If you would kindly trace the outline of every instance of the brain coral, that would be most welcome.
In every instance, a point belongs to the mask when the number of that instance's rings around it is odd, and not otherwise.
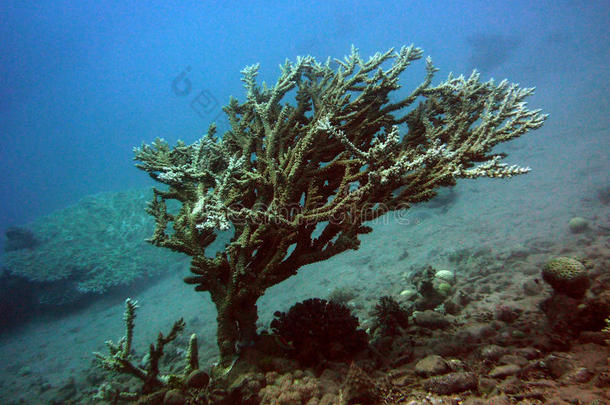
[[[578,298],[583,296],[589,285],[589,279],[587,270],[582,263],[575,259],[567,257],[558,257],[547,262],[543,269],[542,274],[543,278],[556,292],[564,294],[574,298]]]

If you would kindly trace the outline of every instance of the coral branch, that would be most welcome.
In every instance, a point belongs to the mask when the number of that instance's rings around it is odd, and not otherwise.
[[[182,318],[175,322],[167,336],[159,332],[156,344],[150,344],[147,367],[144,369],[134,363],[131,353],[132,352],[133,332],[135,325],[136,310],[138,306],[137,301],[127,298],[125,304],[124,320],[126,332],[116,345],[111,341],[106,341],[109,351],[109,355],[104,355],[96,352],[94,355],[98,365],[105,369],[117,373],[131,375],[144,382],[139,392],[143,394],[150,393],[158,389],[166,387],[170,380],[179,378],[173,374],[161,375],[159,367],[159,362],[164,353],[165,346],[176,339],[179,333],[183,331],[185,324]],[[190,339],[184,372],[182,378],[187,376],[190,372],[199,368],[198,363],[197,338],[194,333]],[[111,393],[122,399],[134,399],[134,392]]]

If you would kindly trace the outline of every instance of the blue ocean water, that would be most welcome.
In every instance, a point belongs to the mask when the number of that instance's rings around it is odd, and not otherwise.
[[[435,81],[440,82],[451,72],[468,75],[476,67],[484,78],[507,79],[526,87],[536,86],[536,93],[528,101],[532,108],[541,108],[550,115],[544,127],[506,146],[510,162],[533,167],[533,173],[512,180],[464,182],[456,187],[461,196],[449,217],[426,217],[424,206],[412,214],[426,224],[406,235],[396,224],[376,224],[376,232],[363,238],[363,250],[349,253],[321,270],[289,281],[289,288],[303,282],[321,286],[359,283],[383,283],[383,271],[350,271],[354,268],[382,268],[395,275],[404,270],[392,255],[406,243],[422,247],[411,253],[412,262],[426,263],[440,247],[519,245],[533,236],[554,239],[572,216],[596,214],[579,200],[610,184],[610,80],[610,4],[606,1],[330,1],[230,1],[140,2],[96,1],[5,1],[0,4],[0,248],[6,243],[6,230],[27,224],[72,205],[90,194],[146,188],[153,184],[144,173],[134,168],[133,148],[161,136],[173,144],[179,139],[192,143],[204,134],[212,120],[227,127],[222,109],[231,95],[244,100],[240,69],[260,62],[259,80],[273,83],[285,59],[310,54],[323,61],[329,56],[343,58],[354,44],[363,56],[413,43],[430,55],[439,69]],[[120,318],[121,304],[113,303],[95,325],[99,339],[66,360],[54,354],[48,365],[70,364],[65,373],[50,379],[54,385],[86,363],[87,353],[99,348],[105,339],[120,337],[120,323],[107,330],[104,316]],[[171,305],[173,294],[186,294],[193,303],[201,298],[186,285],[174,284],[152,286],[159,295],[159,305]],[[81,329],[84,318],[74,312],[59,324],[43,323],[37,333],[52,342],[62,323]],[[421,81],[425,68],[422,61],[407,69],[402,82],[407,90]],[[284,305],[311,295],[311,290],[288,291],[279,287],[276,298]],[[278,304],[267,295],[261,303],[261,317],[267,319]],[[184,307],[184,313],[213,323],[213,314]],[[17,339],[5,342],[3,359],[20,347]],[[157,319],[165,325],[183,314],[173,312]],[[38,366],[24,373],[23,364],[16,368],[27,375],[40,372]],[[144,307],[144,320],[156,318]],[[143,336],[154,336],[156,323]],[[6,399],[10,388],[2,387]],[[25,330],[22,339],[31,339]]]
[[[442,70],[436,75],[439,80],[450,72],[465,73],[476,67],[485,77],[508,78],[525,86],[538,86],[538,92],[529,102],[543,107],[552,117],[541,132],[531,137],[539,139],[581,125],[583,116],[599,129],[607,127],[608,11],[607,2],[486,2],[482,1],[428,2],[423,1],[311,2],[252,2],[246,7],[237,2],[195,1],[176,5],[169,2],[155,2],[145,5],[135,2],[5,2],[1,5],[2,73],[0,111],[2,181],[0,185],[0,229],[23,223],[72,203],[86,194],[143,185],[145,175],[132,168],[132,147],[158,137],[193,141],[204,132],[231,95],[243,95],[239,72],[246,65],[261,62],[261,79],[274,80],[279,62],[309,53],[324,60],[328,56],[343,57],[354,44],[365,55],[411,43],[424,49]],[[185,71],[192,87],[179,94],[172,90],[172,82]],[[191,105],[199,95],[204,105],[198,113]],[[413,84],[420,79],[422,66],[414,67]]]

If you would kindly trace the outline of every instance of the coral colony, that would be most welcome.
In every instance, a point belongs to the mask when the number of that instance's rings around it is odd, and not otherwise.
[[[273,86],[256,84],[259,65],[248,66],[242,71],[246,97],[243,103],[232,97],[224,109],[231,127],[219,138],[213,123],[204,137],[191,145],[180,141],[173,147],[161,139],[134,149],[136,166],[167,187],[155,189],[147,211],[157,222],[150,243],[191,256],[191,276],[184,280],[198,291],[208,291],[217,310],[219,362],[215,368],[216,376],[226,375],[240,359],[240,348],[256,342],[257,301],[267,289],[295,275],[301,267],[328,259],[360,245],[359,235],[373,231],[366,223],[381,216],[434,198],[439,188],[454,186],[459,178],[507,178],[528,172],[530,168],[502,163],[505,154],[491,151],[497,144],[511,140],[542,126],[547,115],[528,109],[525,100],[535,90],[507,82],[481,81],[476,70],[468,77],[451,75],[437,86],[432,84],[436,67],[426,58],[426,74],[421,83],[409,92],[402,91],[399,77],[424,51],[410,45],[362,59],[356,48],[336,65],[307,56],[282,64],[279,78]],[[168,380],[128,365],[128,342],[110,346],[112,358],[99,357],[109,369],[137,373],[150,393],[153,387],[169,389]],[[234,236],[224,249],[211,258],[205,249],[215,241],[219,230],[231,230]],[[318,300],[309,302],[318,311],[339,311],[327,316],[336,319],[343,312]],[[285,334],[295,315],[282,315],[281,328]],[[132,322],[135,305],[129,302],[126,318]],[[158,348],[175,333],[175,326],[167,339],[160,336]],[[361,339],[362,334],[349,332]]]

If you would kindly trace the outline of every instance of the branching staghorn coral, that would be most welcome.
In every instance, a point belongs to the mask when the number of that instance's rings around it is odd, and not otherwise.
[[[231,128],[218,139],[214,123],[204,138],[190,145],[180,141],[174,148],[161,139],[134,149],[137,167],[149,173],[153,179],[168,186],[165,190],[157,189],[147,211],[157,220],[151,243],[190,255],[192,276],[184,280],[200,291],[209,291],[218,311],[218,342],[222,366],[229,366],[237,354],[237,341],[249,341],[256,337],[257,301],[266,289],[296,274],[301,267],[359,247],[358,235],[372,231],[364,222],[435,197],[438,187],[453,186],[458,178],[509,177],[528,172],[529,168],[502,164],[504,155],[492,152],[493,147],[541,126],[546,117],[537,110],[528,110],[524,101],[534,90],[506,82],[481,82],[477,71],[466,77],[451,77],[435,87],[431,83],[436,69],[428,57],[424,81],[403,98],[392,97],[400,89],[399,76],[412,62],[422,57],[422,49],[410,46],[362,59],[355,48],[333,70],[330,59],[321,64],[309,55],[283,65],[275,86],[257,85],[258,64],[242,70],[247,99],[242,103],[233,97],[225,108]],[[234,229],[234,237],[225,249],[211,258],[204,251],[215,239],[218,230]],[[179,212],[168,210],[167,201],[179,201]]]
[[[127,298],[125,302],[124,318],[126,331],[124,336],[116,344],[111,341],[105,341],[109,350],[109,354],[94,353],[98,365],[107,370],[123,374],[128,374],[134,376],[143,382],[141,394],[147,394],[167,386],[175,380],[188,376],[191,371],[199,369],[197,338],[195,334],[190,337],[183,376],[179,377],[175,375],[160,375],[159,362],[163,355],[165,346],[177,338],[178,334],[183,331],[185,324],[182,318],[174,323],[168,335],[158,334],[156,345],[150,343],[149,352],[149,358],[146,370],[134,363],[132,353],[133,331],[135,327],[136,310],[138,306],[137,301]],[[118,399],[133,400],[139,397],[140,393],[127,392],[110,393]]]

